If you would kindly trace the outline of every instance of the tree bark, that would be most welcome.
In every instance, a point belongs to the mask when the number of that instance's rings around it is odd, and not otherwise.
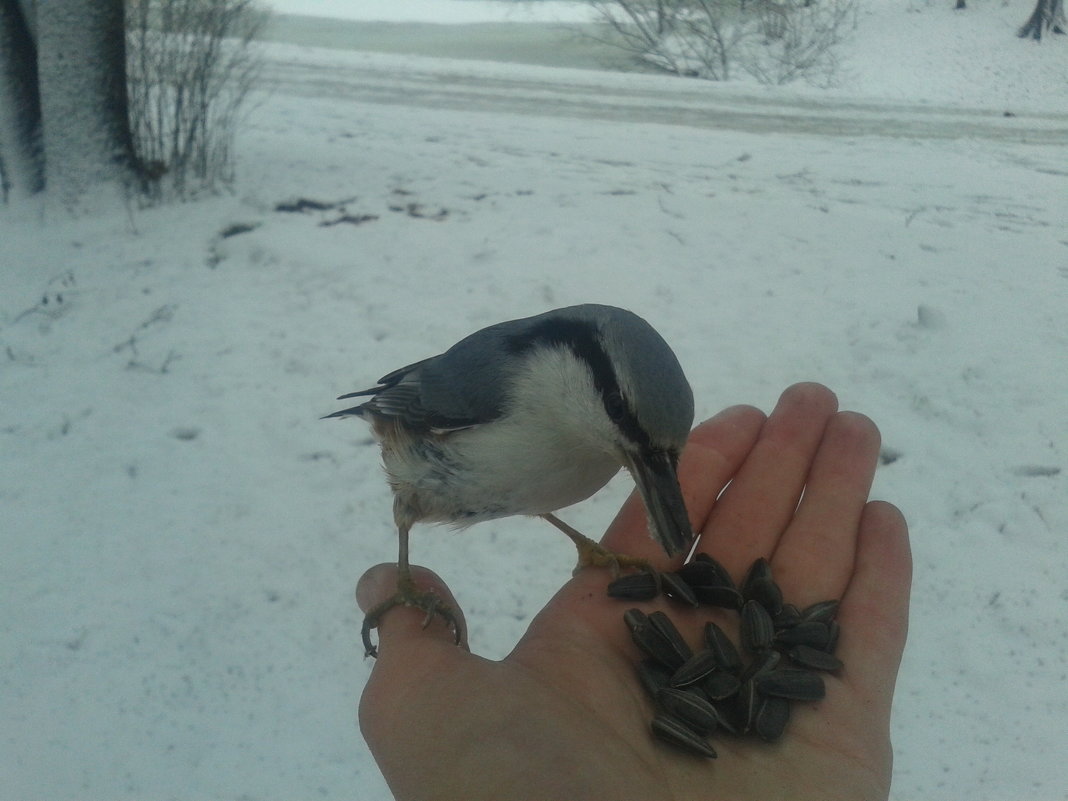
[[[1050,30],[1057,34],[1064,34],[1065,16],[1063,0],[1037,0],[1035,8],[1029,18],[1019,30],[1017,34],[1020,38],[1030,38],[1040,42],[1044,30]]]
[[[5,202],[12,197],[26,196],[41,191],[44,186],[44,165],[41,138],[41,113],[37,72],[37,54],[31,30],[31,24],[18,0],[0,0],[0,200]]]
[[[134,178],[134,151],[127,110],[124,14],[123,0],[52,0],[36,4],[38,71],[47,191],[64,206],[74,211],[82,210],[90,202],[89,189],[106,183],[128,186]]]

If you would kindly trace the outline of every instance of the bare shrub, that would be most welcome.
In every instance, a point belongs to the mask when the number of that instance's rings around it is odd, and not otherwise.
[[[268,18],[253,0],[133,0],[127,3],[127,64],[130,122],[146,195],[158,200],[168,188],[179,197],[231,184],[234,176],[233,145],[236,125],[257,76],[261,59],[252,44]]]
[[[726,81],[738,68],[764,83],[780,84],[803,79],[819,84],[830,83],[838,65],[834,50],[855,23],[856,0],[588,0],[599,16],[605,34],[600,38],[628,52],[637,59],[675,74]]]
[[[638,60],[674,74],[717,80],[729,80],[734,49],[742,37],[736,24],[737,0],[589,0],[605,28],[601,40],[624,50]]]
[[[748,38],[739,58],[742,68],[762,83],[780,85],[800,79],[822,86],[831,85],[838,70],[837,46],[856,25],[856,0],[757,0],[750,3],[756,22],[758,36]]]

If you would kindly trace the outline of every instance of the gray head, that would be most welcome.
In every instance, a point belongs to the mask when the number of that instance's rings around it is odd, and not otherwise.
[[[680,453],[693,426],[694,402],[691,388],[674,353],[657,331],[639,316],[626,310],[608,306],[586,305],[571,308],[578,313],[586,316],[600,331],[600,343],[614,371],[619,393],[625,402],[626,407],[618,424],[630,440],[643,447]]]
[[[687,548],[693,537],[676,475],[677,462],[694,420],[693,394],[676,356],[664,340],[644,319],[626,310],[604,305],[588,304],[563,308],[520,321],[521,327],[510,332],[510,350],[517,352],[540,346],[566,347],[588,367],[607,420],[602,429],[606,438],[611,438],[621,461],[634,476],[649,515],[651,532],[670,556]]]

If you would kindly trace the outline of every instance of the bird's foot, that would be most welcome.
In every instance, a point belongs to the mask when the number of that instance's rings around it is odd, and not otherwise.
[[[573,573],[575,574],[587,567],[607,567],[610,571],[613,579],[618,578],[622,569],[635,569],[658,576],[657,572],[648,560],[615,552],[588,538],[583,537],[584,541],[575,541],[578,554],[578,562]]]
[[[397,592],[393,596],[372,608],[366,615],[362,627],[362,638],[366,656],[377,657],[377,649],[371,640],[371,630],[377,628],[385,613],[397,606],[405,606],[422,610],[427,614],[423,624],[424,628],[428,626],[436,615],[441,617],[453,630],[456,644],[461,645],[463,631],[458,617],[451,607],[443,601],[435,593],[417,590],[410,578],[398,580]]]
[[[659,589],[659,574],[647,560],[615,552],[596,542],[562,521],[552,513],[541,515],[544,519],[571,539],[578,552],[578,562],[573,572],[574,576],[585,567],[609,567],[613,578],[618,578],[621,569],[635,569],[647,572],[657,577],[657,585]]]

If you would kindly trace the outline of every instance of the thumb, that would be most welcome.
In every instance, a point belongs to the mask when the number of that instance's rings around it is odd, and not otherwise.
[[[428,623],[426,611],[400,603],[387,609],[380,617],[377,632],[379,658],[374,663],[360,699],[358,713],[360,730],[386,776],[410,776],[420,771],[411,760],[414,744],[423,742],[428,723],[419,716],[426,714],[428,701],[433,701],[445,677],[466,675],[456,667],[463,661],[471,659],[464,636],[461,648],[456,646],[454,631],[439,614],[432,615]],[[356,591],[357,603],[366,614],[380,604],[390,602],[398,594],[398,569],[396,564],[379,564],[367,571],[359,580]],[[465,631],[462,614],[448,588],[438,576],[425,568],[411,567],[411,576],[416,594],[431,593],[449,608],[461,630]],[[421,755],[414,758],[420,764]]]
[[[401,603],[385,611],[380,617],[377,628],[378,635],[379,661],[411,663],[410,657],[416,648],[420,651],[432,646],[448,645],[451,649],[456,649],[456,637],[454,627],[442,613],[429,613],[423,609]],[[361,610],[367,614],[380,604],[386,603],[398,593],[398,569],[396,564],[384,563],[372,567],[359,580],[356,590],[356,600]],[[426,568],[411,566],[411,577],[418,595],[435,597],[453,619],[461,634],[461,646],[467,650],[466,627],[463,616],[452,594],[441,578]]]

